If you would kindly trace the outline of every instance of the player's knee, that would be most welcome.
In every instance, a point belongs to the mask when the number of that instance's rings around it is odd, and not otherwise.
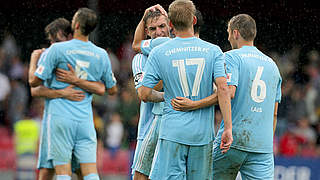
[[[91,174],[87,174],[89,175],[83,177],[84,180],[99,180],[99,178],[98,174],[92,173]]]
[[[57,175],[56,178],[56,180],[71,180],[71,176],[67,175]]]

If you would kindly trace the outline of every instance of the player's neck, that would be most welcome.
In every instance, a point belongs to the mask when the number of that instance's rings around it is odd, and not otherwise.
[[[88,36],[85,36],[81,34],[78,32],[74,32],[73,38],[76,39],[86,42],[88,41]]]
[[[180,31],[175,30],[175,33],[176,37],[185,38],[195,37],[194,36],[194,34],[193,29],[186,29],[188,30]]]
[[[253,41],[240,41],[238,44],[239,49],[240,48],[244,46],[254,46],[254,45]]]

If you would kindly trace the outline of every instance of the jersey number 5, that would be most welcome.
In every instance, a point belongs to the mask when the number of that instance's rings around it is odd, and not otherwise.
[[[263,66],[259,66],[256,73],[255,77],[252,84],[251,92],[251,96],[253,100],[254,101],[258,103],[259,103],[263,102],[266,96],[266,85],[264,81],[260,79],[263,72],[264,68]],[[258,96],[258,88],[260,88],[260,93]]]
[[[198,96],[200,84],[202,77],[205,65],[205,59],[203,58],[191,58],[186,60],[185,59],[187,67],[189,65],[197,65],[197,70],[193,85],[192,92],[192,96]],[[184,60],[173,60],[172,63],[173,67],[177,67],[181,86],[183,91],[184,96],[186,97],[190,95],[187,78],[185,64],[184,65]]]
[[[79,77],[81,79],[87,80],[87,77],[88,75],[86,71],[81,70],[81,68],[89,68],[90,63],[86,61],[76,60],[76,63],[75,72],[78,78]]]

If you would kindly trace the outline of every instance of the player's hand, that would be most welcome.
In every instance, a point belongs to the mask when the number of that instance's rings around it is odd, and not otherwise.
[[[45,49],[44,48],[42,49],[37,49],[32,52],[30,60],[30,63],[37,63],[40,57],[40,56]]]
[[[177,97],[171,100],[171,104],[174,110],[179,111],[186,111],[195,110],[193,109],[194,107],[194,101],[191,100],[187,98],[183,97]]]
[[[164,16],[168,17],[167,13],[163,7],[161,5],[157,4],[155,5],[150,7],[145,10],[144,16],[151,11],[151,12],[157,10],[158,9]]]
[[[77,80],[78,82],[78,77],[77,77],[75,72],[73,68],[69,63],[68,65],[67,65],[70,71],[69,71],[59,68],[56,70],[56,79],[59,81],[71,84],[76,84]]]
[[[225,129],[221,137],[221,140],[220,149],[222,149],[222,153],[226,153],[229,150],[231,145],[233,141],[232,133],[232,129]]]
[[[71,85],[65,88],[60,90],[63,96],[63,98],[73,101],[80,101],[84,99],[85,97],[84,93],[85,93],[84,91],[73,89],[75,86],[73,85]]]

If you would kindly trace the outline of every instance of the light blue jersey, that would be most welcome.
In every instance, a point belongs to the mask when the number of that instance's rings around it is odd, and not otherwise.
[[[140,48],[142,53],[147,56],[150,54],[151,50],[159,45],[164,44],[162,43],[169,41],[167,40],[171,40],[171,38],[167,37],[157,37],[159,38],[144,40],[142,41],[141,44]]]
[[[159,37],[154,39],[144,40],[141,43],[141,44],[140,48],[142,53],[147,56],[149,55],[152,49],[172,39],[168,37]],[[153,114],[160,115],[162,114],[164,106],[164,102],[159,102],[161,103],[155,103],[152,112]]]
[[[48,123],[47,122],[47,115],[48,107],[50,99],[46,98],[44,100],[44,110],[41,125],[41,132],[39,145],[38,162],[37,167],[38,169],[43,168],[54,168],[52,162],[53,161],[48,160],[48,149],[47,128]],[[48,49],[46,49],[41,55],[38,61],[37,66],[39,66],[44,60],[48,52]],[[48,85],[50,82],[49,78],[48,80],[43,81],[43,85],[46,87],[48,87]]]
[[[67,64],[70,64],[75,70],[78,77],[90,81],[101,81],[105,84],[106,88],[110,88],[114,86],[116,82],[111,69],[111,64],[106,51],[96,46],[89,41],[85,42],[75,39],[74,40],[52,44],[44,60],[41,61],[35,73],[36,76],[43,80],[51,80],[50,84],[48,84],[48,87],[54,89],[61,89],[66,88],[69,84],[57,81],[55,77],[54,69],[59,68],[68,70]],[[65,115],[63,116],[79,120],[85,120],[92,119],[92,108],[91,106],[92,94],[87,92],[86,91],[84,100],[78,102],[60,98],[50,100],[50,105],[48,111],[50,114]]]
[[[44,60],[47,55],[48,51],[48,49],[46,49],[41,55],[38,61],[37,66],[38,67],[42,64]],[[43,117],[45,117],[48,109],[49,101],[51,99],[45,98],[44,101],[45,101],[44,108],[44,112]],[[46,79],[45,81],[44,79],[43,85],[46,87],[48,87],[51,82],[51,79]],[[43,118],[44,121],[47,118]]]
[[[154,116],[152,113],[152,108],[153,110],[154,103],[148,102],[146,103],[142,101],[140,105],[140,114],[138,128],[138,132],[137,139],[142,141],[145,137],[152,123]],[[136,89],[140,87],[143,79],[144,73],[143,69],[147,61],[147,56],[146,56],[142,54],[138,54],[134,56],[132,63],[132,70]]]
[[[146,87],[153,88],[162,79],[163,83],[165,103],[160,128],[160,139],[164,139],[183,144],[190,145],[204,145],[209,143],[214,139],[213,131],[214,106],[210,107],[188,112],[174,111],[170,103],[171,99],[180,96],[189,98],[194,101],[199,100],[211,95],[213,92],[213,88],[212,84],[217,77],[225,77],[224,63],[225,63],[224,55],[219,47],[195,37],[187,38],[181,38],[177,37],[164,43],[153,49],[149,56],[145,69],[146,73],[143,80],[142,85]]]
[[[48,131],[50,128],[48,122],[48,108],[50,100],[49,98],[45,98],[44,101],[44,109],[41,128],[41,133],[39,146],[38,161],[37,167],[38,169],[45,168],[53,169],[54,168],[53,163],[48,157],[48,141],[49,143],[48,136]],[[37,66],[38,66],[43,63],[48,52],[47,48],[41,55],[38,61]],[[74,157],[73,156],[72,163],[72,171],[75,172],[75,170],[80,168],[80,166],[79,161],[78,163]],[[51,79],[48,79],[42,82],[45,87],[48,87],[50,83],[51,85]]]
[[[278,68],[273,60],[261,52],[254,46],[243,46],[242,48],[226,52],[226,60],[228,77],[228,85],[233,85],[237,87],[234,99],[231,100],[232,110],[233,139],[232,147],[245,151],[263,153],[273,153],[273,130],[274,110],[275,102],[280,102],[281,98],[281,82],[282,80]],[[222,121],[217,137],[220,139],[224,128],[224,122]]]

